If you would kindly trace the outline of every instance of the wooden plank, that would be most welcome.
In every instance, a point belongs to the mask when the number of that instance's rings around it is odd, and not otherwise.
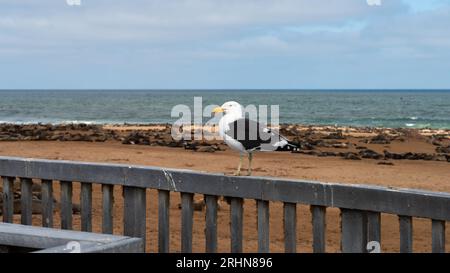
[[[257,215],[258,237],[258,252],[261,253],[268,253],[269,251],[269,202],[264,200],[257,200]]]
[[[143,247],[144,243],[141,238],[130,238],[126,237],[126,239],[122,239],[106,242],[108,243],[98,243],[82,241],[79,246],[80,253],[143,253]],[[72,249],[68,249],[66,244],[62,245],[37,251],[33,251],[33,253],[71,253]],[[77,247],[79,245],[73,245]]]
[[[341,209],[341,249],[343,253],[362,253],[366,252],[367,238],[367,218],[365,212],[356,210]]]
[[[42,180],[41,183],[42,206],[42,226],[45,227],[52,228],[53,226],[53,210],[54,206],[53,191],[53,181],[51,180]]]
[[[32,225],[32,180],[28,178],[22,178],[20,179],[21,183],[21,224],[26,225]]]
[[[399,216],[400,239],[400,252],[403,253],[412,253],[413,249],[413,224],[412,217],[408,216]]]
[[[15,178],[13,177],[3,177],[3,206],[2,210],[3,216],[3,222],[8,223],[12,223],[13,221],[14,207],[14,190],[13,192]]]
[[[206,212],[205,213],[205,248],[207,253],[217,253],[217,222],[218,200],[218,196],[205,195]]]
[[[124,235],[127,236],[141,238],[146,242],[146,190],[147,189],[143,188],[125,186],[123,187],[124,205]]]
[[[366,212],[367,218],[367,241],[369,242],[373,241],[378,242],[381,246],[381,214],[377,212]]]
[[[181,193],[182,211],[182,217],[181,226],[182,224],[181,233],[181,253],[192,253],[192,240],[193,218],[193,193]]]
[[[296,203],[370,211],[450,221],[450,194],[406,189],[392,189],[384,187],[364,185],[349,185],[334,183],[325,183],[300,180],[293,180],[258,177],[237,177],[191,171],[143,166],[132,166],[120,164],[107,164],[34,159],[28,159],[9,157],[0,157],[0,175],[6,176],[89,182],[107,184],[120,184],[138,187],[222,196],[237,197],[247,199],[258,199]]]
[[[231,253],[242,253],[243,249],[243,199],[239,198],[231,198],[230,211],[230,220]]]
[[[433,220],[432,221],[432,252],[435,253],[445,253],[445,235],[446,225],[445,221]]]
[[[284,230],[285,252],[288,253],[296,253],[297,242],[297,238],[296,234],[297,228],[296,229],[297,224],[296,205],[297,204],[291,203],[284,203]]]
[[[61,228],[64,229],[72,229],[72,193],[73,195],[72,188],[72,182],[68,181],[60,181],[61,197],[61,209],[60,213],[61,221]]]
[[[84,231],[91,232],[92,230],[92,184],[90,183],[81,183],[80,207],[81,211],[81,230]]]
[[[170,237],[170,219],[169,215],[170,207],[170,191],[160,190],[158,192],[158,203],[159,201],[158,208],[158,253],[169,253]]]
[[[114,185],[102,184],[102,233],[109,234],[113,234],[113,215],[114,193]]]
[[[81,246],[79,250],[82,252],[103,252],[114,253],[122,252],[126,253],[131,252],[142,252],[143,239],[92,233],[81,232],[79,231],[54,229],[50,230],[47,228],[33,226],[21,225],[6,223],[0,223],[1,236],[0,237],[0,245],[14,246],[21,248],[30,248],[30,251],[36,252],[33,249],[42,249],[38,252],[70,252],[74,248],[68,248],[67,243],[72,241],[79,242]],[[64,250],[65,247],[69,249]]]
[[[312,218],[313,240],[313,252],[316,253],[325,253],[326,247],[325,235],[326,233],[326,207],[320,206],[311,206],[310,208],[311,210]]]

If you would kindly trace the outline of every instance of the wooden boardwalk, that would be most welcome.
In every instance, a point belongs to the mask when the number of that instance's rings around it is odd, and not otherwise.
[[[11,224],[13,217],[13,183],[17,178],[21,182],[21,224],[31,225],[32,203],[32,179],[42,181],[42,207],[43,227],[53,227],[53,181],[59,182],[61,190],[61,229],[72,229],[72,182],[81,182],[80,204],[81,208],[81,230],[92,231],[92,184],[102,184],[102,232],[112,234],[113,226],[113,190],[115,186],[123,186],[124,210],[123,226],[124,235],[146,239],[146,189],[158,189],[158,252],[168,252],[170,235],[169,216],[170,192],[179,192],[181,196],[181,219],[182,223],[181,246],[182,252],[192,252],[193,213],[194,207],[193,194],[203,194],[206,206],[205,252],[217,252],[217,201],[219,197],[227,197],[231,200],[230,218],[231,252],[241,252],[243,244],[243,201],[249,198],[257,201],[257,212],[258,252],[269,252],[269,202],[283,202],[285,252],[296,252],[297,248],[296,230],[297,226],[296,212],[297,204],[309,205],[312,213],[313,233],[313,252],[326,252],[326,208],[339,208],[341,212],[341,252],[367,252],[367,244],[372,241],[381,242],[381,213],[393,214],[398,216],[401,237],[399,243],[401,252],[411,252],[413,243],[412,217],[427,218],[432,226],[432,252],[445,252],[445,223],[450,220],[450,194],[434,192],[361,185],[352,185],[261,177],[235,177],[184,170],[139,166],[4,157],[0,157],[0,175],[3,179],[3,221]]]

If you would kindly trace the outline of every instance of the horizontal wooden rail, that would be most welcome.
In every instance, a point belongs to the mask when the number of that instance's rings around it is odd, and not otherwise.
[[[0,176],[7,177],[38,178],[52,180],[86,182],[106,184],[112,184],[189,193],[234,197],[249,199],[309,204],[310,205],[379,212],[405,216],[420,217],[446,221],[450,221],[450,194],[406,189],[400,189],[363,185],[355,185],[332,183],[325,183],[301,180],[292,180],[264,177],[241,177],[229,176],[184,170],[116,164],[108,164],[36,159],[28,159],[9,157],[0,157]]]

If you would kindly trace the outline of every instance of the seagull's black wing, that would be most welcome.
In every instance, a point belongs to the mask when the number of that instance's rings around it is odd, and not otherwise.
[[[242,118],[230,123],[229,124],[229,129],[224,133],[238,141],[243,145],[246,150],[257,150],[261,148],[261,145],[271,143],[272,137],[270,130],[253,120],[246,118]]]

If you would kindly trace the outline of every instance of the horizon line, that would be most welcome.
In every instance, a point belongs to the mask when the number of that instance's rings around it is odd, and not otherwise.
[[[334,89],[326,88],[321,89],[319,88],[123,88],[119,89],[109,88],[90,88],[92,89],[84,88],[47,88],[49,89],[41,88],[14,88],[10,89],[4,88],[0,88],[0,92],[5,91],[413,91],[450,91],[450,88],[389,88],[385,89],[379,88],[338,88]]]

